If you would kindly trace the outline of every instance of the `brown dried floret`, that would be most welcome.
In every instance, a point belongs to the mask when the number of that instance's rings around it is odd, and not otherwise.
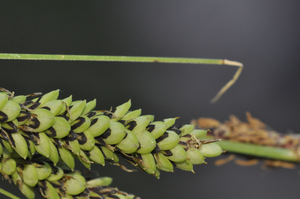
[[[215,165],[218,166],[224,165],[225,164],[229,162],[235,158],[235,155],[231,155],[226,158],[224,159],[219,159],[215,161]]]
[[[244,166],[251,166],[256,165],[260,162],[259,161],[258,159],[246,160],[236,159],[235,162],[237,165]]]
[[[279,167],[289,169],[293,169],[295,168],[295,164],[287,162],[276,160],[265,160],[264,162],[265,164],[261,167],[265,169],[265,168],[270,167]]]
[[[199,118],[197,122],[200,127],[201,125],[201,128],[212,128],[219,127],[220,124],[222,124],[218,121],[214,119],[210,118]]]

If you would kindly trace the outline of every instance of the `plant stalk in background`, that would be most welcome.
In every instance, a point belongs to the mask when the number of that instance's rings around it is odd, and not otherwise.
[[[192,122],[202,129],[210,129],[210,132],[208,138],[216,138],[223,140],[217,143],[226,151],[236,153],[278,160],[296,162],[300,162],[300,139],[299,135],[295,134],[281,134],[273,130],[265,124],[259,120],[251,116],[250,113],[246,113],[248,122],[243,122],[239,120],[239,119],[232,115],[230,116],[230,120],[223,123],[211,118],[200,118]]]

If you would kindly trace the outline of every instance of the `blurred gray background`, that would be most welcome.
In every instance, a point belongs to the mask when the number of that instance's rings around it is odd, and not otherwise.
[[[142,108],[144,114],[154,114],[157,120],[180,116],[179,124],[189,123],[193,118],[210,116],[224,122],[231,113],[244,120],[246,110],[276,130],[284,133],[299,132],[300,100],[299,60],[300,44],[300,2],[275,0],[271,1],[185,1],[169,0],[165,1],[41,1],[0,1],[0,53],[74,54],[83,55],[110,55],[215,58],[221,58],[243,62],[245,68],[235,85],[215,104],[208,103],[235,72],[237,68],[230,66],[143,63],[28,61],[0,60],[1,86],[20,94],[27,94],[39,91],[44,93],[58,88],[62,90],[61,97],[72,95],[74,99],[85,99],[90,100],[97,98],[97,109],[108,109],[112,106],[116,106],[131,99],[133,103],[132,109]],[[233,199],[244,198],[299,198],[300,175],[298,173],[299,168],[292,170],[283,169],[269,170],[262,170],[260,166],[242,167],[230,163],[220,167],[214,166],[216,158],[207,160],[210,164],[195,166],[195,174],[178,170],[174,173],[162,172],[159,180],[141,171],[129,174],[115,166],[93,166],[101,175],[114,177],[114,181],[112,185],[146,199],[161,198],[229,198]],[[24,198],[18,189],[1,180],[1,186]],[[78,163],[76,168],[84,168]]]

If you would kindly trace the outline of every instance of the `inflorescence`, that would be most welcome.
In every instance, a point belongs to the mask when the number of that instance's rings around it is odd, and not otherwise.
[[[173,126],[177,118],[171,118],[160,121],[154,121],[154,115],[141,115],[141,109],[130,111],[131,104],[130,100],[113,110],[93,110],[96,106],[96,100],[88,102],[84,100],[72,101],[72,96],[62,100],[58,99],[59,89],[43,95],[39,93],[17,96],[5,89],[1,88],[0,97],[0,120],[1,124],[0,133],[0,170],[4,177],[13,181],[27,198],[34,198],[36,189],[45,198],[124,198],[138,198],[108,186],[111,182],[111,178],[103,177],[91,178],[86,173],[75,170],[75,158],[79,159],[86,168],[90,169],[92,162],[103,165],[107,162],[119,166],[125,170],[131,171],[119,163],[119,157],[123,158],[133,165],[154,176],[159,178],[160,171],[173,172],[175,168],[193,172],[193,165],[205,163],[205,158],[218,156],[224,151],[214,142],[218,140],[204,140],[207,130],[194,129],[194,125],[184,125],[180,127]]]

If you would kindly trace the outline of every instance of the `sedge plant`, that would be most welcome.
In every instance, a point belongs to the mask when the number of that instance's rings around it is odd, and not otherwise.
[[[131,104],[130,100],[111,110],[94,110],[96,106],[96,100],[89,101],[83,100],[72,101],[72,96],[59,100],[59,90],[55,90],[45,94],[37,93],[26,95],[19,95],[4,88],[0,88],[0,121],[1,125],[0,132],[0,169],[4,178],[14,183],[27,198],[34,198],[37,191],[43,198],[116,198],[123,199],[139,197],[127,193],[110,186],[112,179],[108,177],[99,177],[95,173],[75,170],[75,159],[79,160],[86,168],[90,169],[93,163],[104,165],[108,163],[118,166],[127,171],[132,171],[119,163],[119,158],[123,158],[134,166],[157,178],[160,178],[160,171],[173,172],[175,168],[187,171],[193,172],[193,165],[206,163],[205,158],[218,156],[224,151],[216,142],[220,139],[205,139],[207,130],[194,129],[194,125],[188,124],[178,127],[175,123],[177,118],[168,118],[161,121],[155,121],[153,115],[141,115],[141,109],[131,110]],[[47,60],[92,61],[152,62],[203,64],[225,64],[239,67],[233,78],[222,88],[212,102],[217,101],[221,96],[237,79],[242,70],[242,64],[233,61],[214,59],[202,59],[150,57],[98,56],[66,55],[9,54],[0,54],[0,59]],[[1,193],[11,198],[18,198],[1,189]]]

